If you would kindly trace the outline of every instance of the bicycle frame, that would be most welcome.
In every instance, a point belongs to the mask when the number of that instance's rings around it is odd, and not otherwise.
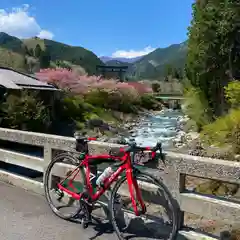
[[[108,190],[112,183],[117,180],[120,175],[126,170],[126,175],[130,196],[133,208],[136,216],[146,213],[146,207],[142,199],[142,196],[136,179],[133,175],[133,168],[131,160],[130,152],[125,152],[123,157],[117,157],[109,155],[90,155],[86,154],[85,159],[81,162],[79,166],[74,169],[61,183],[58,183],[58,188],[64,192],[65,192],[74,198],[74,199],[79,200],[83,198],[84,192],[79,194],[73,192],[66,188],[61,185],[67,178],[75,173],[74,177],[70,180],[69,185],[74,188],[72,184],[74,179],[80,171],[81,167],[85,167],[86,171],[86,183],[87,191],[92,202],[96,201],[103,195],[106,190]],[[93,187],[91,183],[90,176],[91,171],[90,170],[90,166],[89,161],[94,160],[99,160],[108,159],[110,158],[114,160],[123,162],[113,174],[108,178],[104,179],[104,186],[100,188],[97,192],[93,193]],[[139,212],[137,205],[138,201],[142,208]],[[134,194],[134,189],[136,194],[137,199],[135,199]]]

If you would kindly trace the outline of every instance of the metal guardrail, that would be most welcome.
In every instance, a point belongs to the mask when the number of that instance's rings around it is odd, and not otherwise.
[[[183,213],[186,212],[191,213],[205,217],[209,219],[225,221],[228,223],[233,223],[240,222],[240,203],[237,203],[232,200],[215,197],[211,196],[207,196],[192,192],[185,191],[185,181],[186,175],[219,180],[226,182],[235,183],[240,185],[240,163],[222,160],[218,159],[206,158],[170,152],[166,152],[166,165],[161,173],[158,168],[154,169],[149,169],[155,176],[162,179],[177,201]],[[31,132],[0,128],[0,140],[39,146],[43,147],[44,151],[44,158],[36,157],[4,149],[0,149],[0,163],[5,162],[35,170],[43,173],[50,162],[57,150],[75,152],[75,138],[67,137]],[[0,180],[4,181],[9,183],[38,193],[43,194],[43,183],[2,170],[0,170]],[[117,148],[122,145],[99,142],[89,142],[89,149],[90,153],[107,153],[112,147]],[[196,237],[193,232],[194,238],[189,237],[189,239],[202,239]],[[183,218],[181,223],[184,225]],[[162,163],[159,163],[159,169]]]

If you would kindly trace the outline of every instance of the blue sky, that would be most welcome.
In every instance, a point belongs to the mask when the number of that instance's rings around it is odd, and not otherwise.
[[[70,0],[66,1],[60,0],[31,0],[27,1],[17,0],[0,0],[0,31],[4,31],[15,36],[25,38],[38,35],[39,36],[63,42],[71,45],[82,46],[91,50],[99,56],[106,55],[104,56],[132,57],[141,55],[159,47],[165,47],[174,43],[179,43],[187,39],[187,27],[190,25],[193,0],[120,0],[116,1],[104,0]]]

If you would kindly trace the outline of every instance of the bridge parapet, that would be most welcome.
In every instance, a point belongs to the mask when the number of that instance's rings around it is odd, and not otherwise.
[[[199,157],[171,152],[166,152],[166,164],[163,171],[158,170],[163,168],[162,163],[159,162],[155,169],[147,169],[155,176],[162,179],[173,195],[179,205],[182,212],[181,217],[181,224],[184,225],[184,214],[189,213],[208,218],[208,219],[226,221],[227,223],[240,224],[240,203],[230,199],[223,198],[219,198],[215,196],[203,195],[193,192],[187,191],[185,186],[186,176],[194,176],[209,179],[213,179],[226,182],[240,184],[240,163],[216,159]],[[54,155],[59,151],[67,151],[75,153],[75,138],[67,137],[38,133],[0,128],[0,140],[21,143],[43,147],[44,151],[44,158],[36,157],[5,149],[0,149],[0,162],[8,163],[38,171],[43,173]],[[4,181],[9,183],[43,195],[43,182],[32,179],[8,172],[4,169],[0,170],[0,180]],[[91,153],[104,153],[108,151],[112,148],[118,148],[122,145],[99,142],[89,142],[89,149]],[[193,232],[181,231],[181,233],[191,239],[202,239],[203,235],[197,235]]]

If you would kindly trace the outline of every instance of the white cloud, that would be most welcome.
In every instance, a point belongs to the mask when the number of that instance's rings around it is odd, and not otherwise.
[[[39,34],[38,35],[39,38],[47,39],[51,39],[55,36],[54,35],[52,32],[45,30],[41,30]]]
[[[155,50],[155,48],[150,47],[152,46],[148,46],[143,49],[141,50],[128,50],[130,51],[124,50],[119,50],[113,53],[112,56],[112,57],[117,58],[121,57],[122,58],[133,58],[146,55],[147,54]]]
[[[14,8],[10,10],[12,11],[8,11],[4,9],[0,9],[0,32],[4,32],[17,37],[22,38],[26,38],[36,36],[51,39],[54,37],[53,33],[47,30],[41,28],[34,17],[31,16],[29,12],[29,6],[28,4],[24,4],[23,6],[19,8]]]

